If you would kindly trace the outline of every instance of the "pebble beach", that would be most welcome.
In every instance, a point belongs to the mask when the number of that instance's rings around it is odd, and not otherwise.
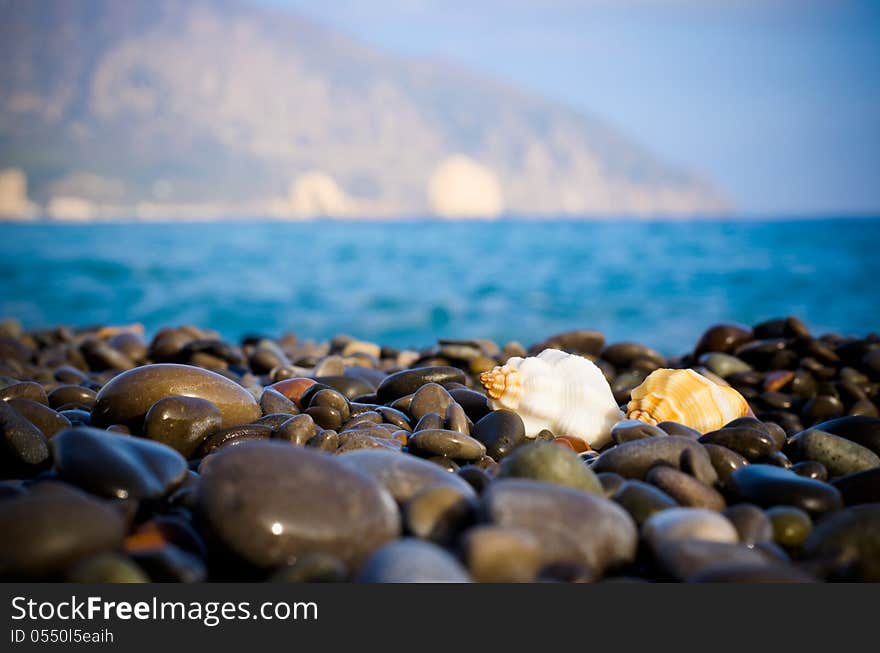
[[[708,326],[690,350],[669,358],[647,344],[608,341],[598,330],[568,331],[534,343],[444,339],[415,351],[339,335],[325,342],[253,336],[230,342],[211,329],[182,326],[146,334],[140,324],[26,331],[13,319],[0,327],[0,579],[81,582],[797,582],[880,581],[880,336],[815,333],[793,315],[748,326],[733,323]],[[590,359],[601,371],[623,411],[635,390],[658,368],[692,369],[719,385],[730,385],[748,402],[749,413],[706,433],[675,421],[652,423],[624,418],[612,428],[610,442],[594,449],[579,437],[546,429],[529,438],[520,414],[491,407],[479,376],[514,357],[535,356],[549,348]]]

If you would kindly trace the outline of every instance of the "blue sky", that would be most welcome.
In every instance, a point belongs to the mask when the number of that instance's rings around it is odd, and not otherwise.
[[[740,212],[757,215],[880,213],[880,2],[837,0],[440,0],[331,0],[260,0],[267,3],[294,8],[334,28],[393,53],[448,59],[562,101],[605,119],[665,159],[705,174],[727,191]]]

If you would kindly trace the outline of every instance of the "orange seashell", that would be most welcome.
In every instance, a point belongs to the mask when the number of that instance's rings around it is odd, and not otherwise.
[[[300,401],[307,389],[316,383],[314,379],[303,377],[296,377],[276,382],[269,387],[279,392],[290,400],[295,402],[298,407],[301,408]]]
[[[719,385],[690,369],[658,369],[651,373],[641,385],[631,391],[631,400],[627,407],[627,418],[640,420],[654,425],[664,421],[678,422],[704,433],[716,430],[733,420],[749,414],[750,408],[744,397],[732,387]]]

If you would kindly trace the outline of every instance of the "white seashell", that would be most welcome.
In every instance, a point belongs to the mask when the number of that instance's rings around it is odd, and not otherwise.
[[[489,403],[493,410],[504,408],[514,411],[523,419],[527,437],[535,437],[542,429],[548,429],[556,435],[566,435],[582,439],[594,448],[598,448],[609,442],[611,429],[622,417],[608,382],[599,368],[586,358],[553,349],[547,349],[534,357],[512,357],[505,364],[481,375],[480,379],[489,397]]]

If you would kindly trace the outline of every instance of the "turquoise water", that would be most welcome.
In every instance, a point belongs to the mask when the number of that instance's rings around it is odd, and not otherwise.
[[[529,344],[555,332],[576,328],[596,328],[612,340],[640,340],[670,354],[686,352],[707,325],[719,321],[753,322],[789,314],[799,314],[815,332],[833,331],[856,335],[880,329],[880,219],[758,222],[545,222],[511,221],[464,223],[435,222],[359,223],[354,222],[54,225],[0,224],[0,317],[18,317],[26,327],[142,322],[150,333],[162,326],[190,323],[214,328],[232,339],[251,332],[276,336],[289,330],[304,338],[327,338],[341,332],[400,347],[431,345],[438,337],[488,337],[500,342],[513,339]]]

